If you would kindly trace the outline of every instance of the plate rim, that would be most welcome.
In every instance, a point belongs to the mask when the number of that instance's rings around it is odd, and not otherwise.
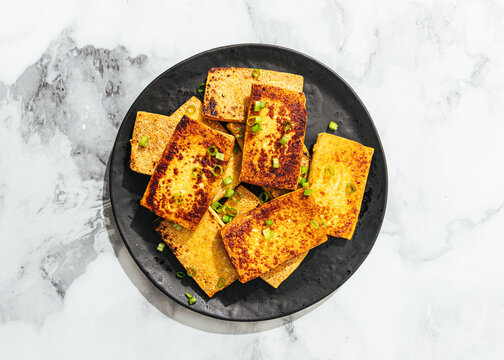
[[[353,88],[337,73],[333,69],[322,62],[300,51],[283,46],[274,44],[260,43],[237,43],[216,47],[199,52],[174,64],[150,81],[136,97],[125,114],[118,129],[110,155],[110,159],[114,159],[117,148],[116,146],[117,139],[121,130],[125,126],[125,120],[132,109],[135,103],[148,89],[155,82],[173,69],[196,58],[211,52],[239,47],[260,47],[291,52],[306,58],[316,63],[330,72],[343,83],[360,104],[368,117],[373,130],[376,135],[379,146],[383,155],[384,179],[383,188],[383,211],[374,237],[371,244],[371,249],[373,248],[379,235],[385,217],[388,200],[388,168],[384,148],[378,131],[371,115],[364,103]],[[292,315],[323,301],[337,291],[342,285],[346,283],[351,276],[344,280],[336,289],[325,296],[313,302],[309,302],[300,308],[292,310],[280,315],[265,316],[257,319],[239,319],[224,317],[217,314],[204,312],[187,304],[163,289],[153,278],[147,270],[139,263],[128,243],[116,219],[116,212],[114,204],[111,177],[111,162],[110,160],[108,170],[108,189],[114,224],[120,236],[122,241],[136,265],[152,284],[164,294],[181,306],[198,314],[223,321],[242,322],[246,323],[267,321],[287,317]],[[352,277],[369,255],[369,252],[354,269],[352,275]]]

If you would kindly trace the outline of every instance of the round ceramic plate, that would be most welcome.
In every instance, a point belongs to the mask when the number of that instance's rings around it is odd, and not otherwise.
[[[289,315],[315,303],[332,293],[352,275],[368,255],[378,235],[385,212],[387,193],[387,174],[385,157],[379,137],[369,114],[360,100],[346,82],[330,69],[319,62],[298,52],[277,46],[253,44],[243,44],[217,48],[201,53],[179,63],[163,73],[146,87],[133,104],[125,117],[117,135],[110,161],[110,191],[112,208],[117,225],[126,246],[139,267],[158,288],[178,303],[200,313],[221,319],[239,321],[260,321]],[[332,238],[310,252],[297,270],[276,290],[259,278],[244,284],[237,281],[209,299],[191,278],[178,279],[174,273],[185,270],[168,248],[162,254],[155,249],[162,240],[153,229],[154,214],[138,204],[150,177],[133,172],[129,167],[130,151],[129,140],[132,134],[137,110],[169,115],[193,95],[202,99],[202,95],[197,92],[198,85],[206,80],[207,72],[210,67],[243,67],[267,69],[298,74],[304,77],[304,90],[307,100],[308,119],[305,143],[310,153],[319,133],[327,130],[330,121],[336,121],[339,125],[336,135],[354,140],[375,149],[358,223],[352,241]],[[185,295],[186,291],[197,296],[199,302],[189,307]]]

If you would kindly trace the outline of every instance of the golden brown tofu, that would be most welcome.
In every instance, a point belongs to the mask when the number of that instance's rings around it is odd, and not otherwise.
[[[234,138],[230,135],[218,132],[199,122],[193,120],[184,115],[174,131],[152,176],[140,204],[163,218],[174,222],[189,229],[195,229],[215,196],[217,189],[233,151]],[[209,155],[209,149],[223,155],[223,159],[219,161],[218,156]]]
[[[252,85],[251,104],[248,115],[248,124],[245,131],[245,139],[240,180],[251,184],[280,189],[296,189],[298,184],[305,134],[307,116],[304,94],[270,86],[260,85]],[[254,111],[254,105],[256,101],[261,101],[266,105],[259,111]],[[255,116],[260,117],[255,119],[262,123],[251,126]]]
[[[252,74],[253,69],[249,68],[211,68],[208,72],[204,97],[204,116],[210,119],[231,122],[239,122],[244,123],[249,103],[251,88],[252,84],[265,84],[299,92],[303,92],[303,77],[298,75],[261,69],[258,77],[254,78]]]
[[[322,132],[318,137],[314,149],[310,170],[309,183],[313,191],[312,196],[319,208],[320,214],[327,220],[327,234],[351,240],[357,223],[374,149],[362,145],[357,142]]]
[[[319,225],[321,220],[317,218],[317,209],[311,197],[304,195],[304,189],[300,189],[277,198],[243,215],[236,218],[221,229],[222,240],[230,258],[238,273],[239,279],[243,283],[251,280],[265,273],[300,254],[305,252],[327,240],[326,230]],[[266,220],[272,220],[272,225],[265,225]],[[316,226],[312,221],[317,221]]]
[[[238,123],[227,123],[226,127],[235,137],[236,141],[239,145],[242,151],[243,151],[244,144],[245,126],[244,124]]]
[[[283,263],[261,276],[262,279],[272,286],[276,288],[286,279],[291,275],[294,270],[298,267],[307,254],[309,252],[305,252]],[[251,192],[241,185],[236,190],[240,195],[227,200],[224,205],[235,209],[238,216],[245,214],[254,209],[261,204],[258,198]],[[235,201],[235,199],[241,199],[239,202]],[[219,214],[222,218],[223,213]]]
[[[176,126],[184,114],[194,120],[199,121],[221,132],[227,133],[223,126],[219,122],[207,120],[202,117],[202,104],[200,100],[195,97],[191,97],[188,101],[178,108],[172,115],[168,116],[140,111],[138,111],[131,141],[131,149],[130,166],[133,171],[148,175],[152,175],[157,164]],[[144,135],[149,139],[146,146],[140,146],[139,143]],[[188,112],[189,105],[191,107]]]
[[[237,274],[235,269],[231,262],[225,249],[219,232],[223,224],[211,209],[208,209],[198,225],[194,230],[185,229],[177,230],[174,226],[175,224],[167,220],[161,220],[156,227],[156,230],[163,240],[171,249],[179,261],[190,274],[196,272],[194,279],[204,292],[210,297],[230,284],[237,279]]]

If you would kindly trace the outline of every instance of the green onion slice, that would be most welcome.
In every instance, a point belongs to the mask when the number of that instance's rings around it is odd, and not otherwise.
[[[260,70],[256,68],[254,68],[252,72],[252,76],[257,79],[260,75]]]
[[[303,193],[305,196],[310,196],[312,193],[312,189],[305,189]]]
[[[195,297],[191,297],[189,300],[189,305],[192,305],[196,303],[197,302],[197,298]]]
[[[213,156],[217,155],[218,151],[216,147],[213,145],[211,145],[211,146],[207,148],[207,151],[209,155]]]
[[[174,222],[173,227],[178,231],[182,230],[183,227],[180,225],[175,223]]]
[[[269,226],[273,224],[273,220],[269,219],[265,221],[265,225]]]
[[[303,188],[305,188],[309,187],[309,182],[307,181],[305,181],[301,184]]]
[[[238,211],[234,208],[230,207],[227,209],[227,213],[228,215],[233,217],[238,215]]]
[[[285,121],[283,125],[285,131],[287,131],[291,129],[292,127],[292,123],[289,121]]]
[[[313,220],[312,221],[311,219],[310,224],[314,229],[318,229],[319,227],[319,225],[317,221]]]
[[[267,192],[263,192],[259,195],[259,199],[261,203],[266,203],[270,198],[269,194]]]
[[[190,114],[194,114],[196,111],[196,107],[193,105],[189,105],[188,107],[187,105],[186,112]]]
[[[304,183],[308,180],[307,179],[301,176],[300,175],[298,183],[302,185]]]
[[[281,145],[285,145],[287,143],[288,139],[284,136],[278,141]]]
[[[225,193],[225,197],[228,198],[232,197],[234,194],[234,190],[231,188],[227,188]]]
[[[330,166],[324,166],[324,172],[326,176],[330,177],[334,177],[335,175],[335,171],[334,167],[329,165]]]
[[[279,168],[279,159],[277,158],[273,158],[272,161],[272,167],[275,168]]]
[[[223,205],[220,203],[216,201],[215,201],[211,204],[211,208],[218,213],[220,213],[222,211]]]
[[[327,222],[323,216],[321,215],[320,217],[322,221],[322,228],[326,228],[327,224]]]
[[[251,130],[252,130],[253,133],[257,133],[258,131],[262,130],[262,126],[261,128],[260,124],[256,124],[254,125],[253,125]]]
[[[225,177],[222,181],[224,185],[228,185],[232,183],[233,181],[231,177],[232,176],[228,176],[226,177]]]
[[[338,127],[338,124],[332,121],[331,121],[329,125],[329,128],[332,130],[336,131]]]
[[[195,268],[191,267],[188,267],[187,270],[187,274],[189,277],[193,277],[195,276],[197,272]]]
[[[301,173],[306,174],[308,173],[308,167],[306,166],[301,166]]]
[[[237,128],[234,130],[234,134],[237,139],[241,139],[244,138],[244,130],[241,128]]]
[[[265,102],[261,101],[255,101],[254,106],[254,111],[259,111],[265,107]]]
[[[203,172],[201,168],[199,166],[195,166],[194,168],[193,166],[192,172],[192,176],[196,178],[201,176]]]
[[[273,232],[268,228],[264,229],[263,230],[263,235],[265,239],[265,240],[269,240],[270,239],[274,236],[274,232]]]
[[[233,195],[232,199],[234,202],[238,202],[241,201],[242,197],[241,193],[239,191],[235,191],[234,195]],[[238,196],[238,198],[235,197]]]
[[[351,194],[353,194],[356,190],[356,188],[354,184],[352,183],[348,183],[346,187],[347,192]]]
[[[224,223],[228,223],[232,220],[232,216],[230,216],[226,214],[224,216],[223,214],[222,220]]]
[[[206,84],[207,83],[203,82],[199,84],[198,89],[198,93],[201,93],[205,91],[205,88]]]
[[[180,193],[176,193],[175,195],[174,193],[174,197],[173,195],[176,204],[180,204],[184,202],[184,195]]]
[[[146,147],[149,140],[149,137],[147,136],[142,136],[140,141],[139,144],[140,146],[145,147]]]
[[[219,288],[223,288],[225,284],[225,282],[226,282],[224,278],[220,278],[217,284],[217,285]]]
[[[212,169],[211,171],[214,176],[218,176],[222,175],[223,171],[223,168],[219,165],[215,165]]]
[[[261,124],[262,122],[262,117],[260,116],[252,116],[247,119],[246,124],[249,126],[254,126],[256,124]],[[253,122],[250,121],[252,118]]]
[[[180,272],[180,271],[176,273],[176,275],[178,278],[182,278],[185,277],[185,273],[184,272]]]
[[[157,247],[157,250],[161,252],[163,252],[163,251],[165,247],[165,243],[159,243]]]
[[[188,299],[191,299],[193,297],[190,293],[186,292],[185,295]]]
[[[216,155],[216,159],[222,161],[224,160],[224,153],[222,153],[218,152]]]

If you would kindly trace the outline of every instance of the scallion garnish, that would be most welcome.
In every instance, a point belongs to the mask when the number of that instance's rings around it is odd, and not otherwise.
[[[303,183],[307,181],[304,177],[300,176],[299,179],[298,183],[302,185]]]
[[[184,272],[180,272],[180,271],[176,273],[176,275],[178,278],[182,278],[185,277],[185,273]]]
[[[211,146],[207,148],[207,151],[210,156],[214,156],[218,153],[218,149],[213,145],[211,145]]]
[[[225,280],[226,279],[222,278],[218,281],[217,285],[219,288],[223,288],[225,284]]]
[[[303,188],[305,188],[309,187],[309,182],[307,181],[305,181],[301,184]]]
[[[215,165],[212,169],[211,171],[214,176],[218,176],[222,175],[223,171],[223,168],[219,165]],[[218,170],[218,172],[215,171]]]
[[[189,300],[189,305],[193,305],[193,304],[197,303],[197,298],[195,297],[191,297]]]
[[[252,76],[257,79],[260,75],[260,70],[256,68],[254,68],[252,72]]]
[[[146,147],[149,140],[149,137],[147,136],[142,136],[140,141],[139,144],[140,146],[145,147]]]
[[[338,124],[332,121],[329,124],[329,129],[336,131],[338,127]]]
[[[238,128],[234,130],[235,137],[238,139],[240,139],[244,138],[244,130],[242,128]]]
[[[265,203],[270,199],[270,195],[266,192],[263,192],[259,195],[259,199],[261,203]]]
[[[200,83],[198,87],[198,93],[201,93],[205,91],[205,89],[206,83],[204,82],[202,83]]]
[[[265,225],[269,226],[273,224],[273,220],[269,219],[265,221]]]
[[[192,296],[190,293],[186,292],[185,295],[189,300],[190,298],[191,300]]]
[[[232,183],[233,181],[231,177],[232,176],[228,176],[226,177],[225,177],[222,181],[224,185],[228,185]]]
[[[319,225],[317,221],[313,220],[312,221],[311,219],[310,224],[314,229],[318,229],[319,227]]]
[[[330,166],[324,166],[324,172],[326,176],[330,177],[334,177],[335,175],[335,171],[334,167],[329,165]]]
[[[227,213],[228,215],[233,217],[238,215],[238,211],[234,208],[230,207],[227,209]]]
[[[272,167],[275,168],[279,168],[279,159],[277,158],[273,158],[272,161]]]
[[[241,193],[237,191],[236,190],[232,198],[232,199],[234,202],[238,202],[241,201],[242,197]],[[239,196],[238,197],[238,198],[235,197]]]
[[[287,131],[291,129],[292,127],[292,123],[289,121],[285,121],[283,125],[285,131]]]
[[[173,227],[178,231],[182,230],[183,227],[180,225],[175,223],[174,222]]]
[[[216,201],[215,201],[211,204],[211,208],[218,213],[220,213],[222,211],[223,205],[220,203]]]
[[[265,240],[268,240],[272,238],[274,234],[274,232],[273,232],[268,228],[262,230]]]
[[[261,124],[262,122],[262,117],[260,116],[252,116],[247,119],[246,124],[249,126],[254,126],[256,124]],[[250,121],[252,118],[253,122]]]
[[[222,153],[218,152],[216,155],[216,159],[222,161],[224,160],[224,153]]]
[[[288,139],[284,136],[278,141],[281,145],[285,145],[287,143]]]
[[[355,192],[356,188],[354,184],[352,183],[348,183],[346,187],[347,192],[351,194],[353,194]]]
[[[253,133],[256,133],[260,131],[261,129],[262,131],[262,128],[260,124],[256,124],[254,125],[253,125],[251,130],[252,130]]]
[[[202,169],[198,166],[194,166],[196,167],[193,167],[192,172],[192,176],[196,178],[201,176],[203,172],[202,173]]]
[[[301,166],[301,173],[306,174],[308,173],[308,167],[306,166]]]
[[[228,198],[232,197],[234,194],[234,190],[231,188],[227,188],[225,193],[225,197]]]
[[[184,202],[184,198],[183,194],[179,193],[175,193],[177,194],[174,194],[173,198],[174,198],[176,204],[180,204]]]
[[[254,111],[259,111],[265,107],[265,102],[261,101],[255,101],[254,106]]]
[[[322,228],[325,228],[327,224],[327,222],[323,216],[321,215],[320,217],[322,221]]]
[[[161,252],[163,252],[163,251],[165,247],[165,243],[159,243],[157,247],[157,250]]]
[[[189,105],[188,107],[187,105],[186,112],[190,114],[194,114],[196,112],[196,108],[195,105]]]
[[[187,270],[187,274],[189,277],[193,277],[195,276],[197,272],[195,268],[191,267],[188,267]]]
[[[312,189],[305,189],[303,193],[304,196],[310,196],[312,193]]]
[[[228,223],[232,220],[232,216],[230,216],[226,214],[224,216],[223,214],[222,220],[224,223]]]

